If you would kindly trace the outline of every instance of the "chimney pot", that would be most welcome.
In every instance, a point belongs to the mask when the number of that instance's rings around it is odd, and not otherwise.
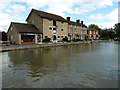
[[[83,21],[81,21],[82,26],[83,25]]]
[[[70,17],[67,17],[67,21],[70,21]]]
[[[79,18],[78,20],[76,20],[77,23],[81,23],[80,22]]]

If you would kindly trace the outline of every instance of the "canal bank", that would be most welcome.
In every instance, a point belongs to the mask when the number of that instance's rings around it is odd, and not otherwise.
[[[96,41],[84,41],[78,42],[74,42],[64,43],[66,42],[62,43],[64,42],[60,43],[48,43],[38,44],[24,45],[13,45],[7,46],[3,46],[0,48],[0,52],[2,52],[14,50],[18,50],[25,49],[36,48],[49,47],[61,46],[70,45],[81,44],[94,43],[100,42],[102,40],[98,40]]]

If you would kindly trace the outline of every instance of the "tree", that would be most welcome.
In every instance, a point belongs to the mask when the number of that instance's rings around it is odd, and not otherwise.
[[[7,33],[3,31],[1,32],[0,30],[0,40],[3,41],[7,41]]]
[[[109,40],[110,38],[108,34],[108,30],[101,30],[100,33],[101,39],[105,40]]]
[[[89,28],[93,28],[99,30],[100,30],[99,26],[94,24],[91,24],[87,27]]]
[[[115,34],[116,32],[116,37],[120,39],[120,23],[116,23],[114,26]]]
[[[108,37],[109,35],[110,39],[114,39],[115,35],[114,31],[110,30],[108,32]]]

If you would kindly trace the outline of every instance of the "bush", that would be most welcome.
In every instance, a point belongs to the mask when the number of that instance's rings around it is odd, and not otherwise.
[[[102,40],[109,40],[111,38],[102,38]]]
[[[43,42],[50,42],[51,39],[47,37],[48,38],[43,39],[42,43]]]
[[[72,40],[73,42],[77,42],[77,39],[73,38]]]
[[[78,39],[73,38],[72,41],[75,42],[82,41],[84,40]]]
[[[71,42],[71,40],[68,40],[68,42]]]
[[[64,36],[66,37],[61,40],[64,41],[68,42],[68,40],[67,36]]]

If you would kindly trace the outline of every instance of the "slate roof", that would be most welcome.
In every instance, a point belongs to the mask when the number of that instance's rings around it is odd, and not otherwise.
[[[55,20],[66,22],[66,20],[62,17],[58,15],[53,14],[46,12],[34,9],[33,8],[31,12],[33,12],[37,14],[39,16],[43,18],[45,18]],[[27,21],[30,15],[30,13],[28,17],[26,20]]]
[[[84,23],[83,25],[80,23],[79,23],[72,21],[68,21],[61,16],[54,14],[46,12],[40,10],[32,9],[31,12],[27,18],[26,20],[27,22],[32,12],[36,13],[36,14],[42,18],[45,18],[55,20],[64,22],[68,22],[68,24],[73,25],[75,25],[84,27],[88,28],[87,27]]]
[[[16,28],[19,33],[41,33],[34,25],[30,24],[21,23],[15,22],[11,22],[12,25]]]
[[[87,27],[84,23],[83,25],[80,23],[79,23],[72,21],[67,21],[69,25],[74,25],[84,27],[88,28]]]
[[[96,29],[92,28],[88,28],[88,30],[95,31],[99,31]]]

